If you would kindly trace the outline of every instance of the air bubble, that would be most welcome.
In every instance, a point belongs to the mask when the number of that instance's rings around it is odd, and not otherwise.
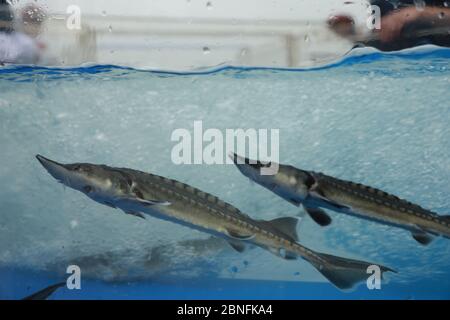
[[[417,11],[423,11],[425,8],[426,4],[424,0],[414,0],[414,3]]]
[[[211,10],[213,7],[212,2],[208,1],[206,4],[206,8],[209,10]]]
[[[211,50],[207,47],[203,47],[203,54],[208,55],[206,54],[210,54]]]

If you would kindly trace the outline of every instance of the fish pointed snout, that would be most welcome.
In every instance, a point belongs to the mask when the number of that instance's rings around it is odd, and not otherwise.
[[[253,180],[257,180],[259,178],[262,165],[259,161],[251,160],[245,157],[243,157],[233,152],[229,152],[229,157],[231,158],[238,169],[243,175]]]
[[[245,164],[249,162],[249,160],[233,152],[229,152],[228,154],[229,158],[233,160],[234,164]]]
[[[234,164],[238,165],[247,165],[256,169],[258,168],[258,161],[251,160],[245,157],[243,157],[233,152],[229,152],[229,157],[233,160]]]
[[[41,164],[49,173],[51,175],[56,179],[60,181],[66,180],[68,174],[70,170],[63,164],[57,162],[49,159],[43,156],[38,154],[36,157],[37,159]]]
[[[36,158],[41,164],[42,165],[45,167],[47,163],[47,162],[52,161],[48,159],[41,155],[37,154],[36,157]]]
[[[265,167],[266,165],[259,161],[250,159],[245,157],[243,157],[233,152],[229,152],[229,156],[238,167],[242,166],[243,167],[247,167],[255,170],[259,170],[261,167]]]
[[[64,165],[57,162],[49,159],[43,156],[38,154],[37,156],[36,154],[36,159],[40,162],[43,167],[47,169],[51,167],[52,166],[59,166],[64,167]]]

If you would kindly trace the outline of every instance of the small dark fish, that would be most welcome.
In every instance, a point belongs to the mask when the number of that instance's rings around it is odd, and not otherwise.
[[[66,285],[66,282],[62,282],[50,286],[35,293],[22,299],[23,300],[45,300],[49,297],[57,290],[62,287]]]

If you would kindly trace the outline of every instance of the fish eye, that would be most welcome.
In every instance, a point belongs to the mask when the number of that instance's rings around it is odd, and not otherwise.
[[[92,187],[88,185],[87,185],[83,187],[83,191],[86,193],[90,193],[92,191]]]

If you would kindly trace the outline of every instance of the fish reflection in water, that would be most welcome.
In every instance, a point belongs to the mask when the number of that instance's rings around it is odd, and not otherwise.
[[[126,248],[119,250],[114,250],[69,258],[61,260],[55,263],[50,263],[45,266],[46,271],[56,272],[60,275],[64,275],[68,265],[76,265],[80,267],[83,277],[115,282],[128,281],[135,281],[149,279],[158,279],[166,276],[195,277],[207,274],[213,277],[220,272],[221,268],[211,268],[224,260],[217,258],[223,252],[233,252],[225,240],[214,237],[202,239],[191,239],[140,248]]]

